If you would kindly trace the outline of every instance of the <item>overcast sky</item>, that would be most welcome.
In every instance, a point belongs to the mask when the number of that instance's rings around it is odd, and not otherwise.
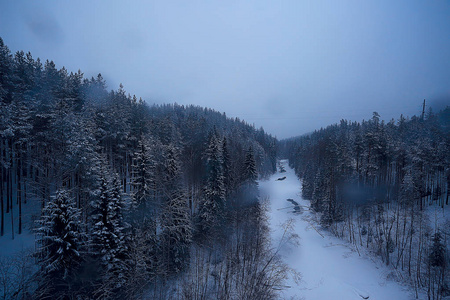
[[[231,117],[238,117],[280,138],[303,134],[345,119],[360,121],[371,117],[374,110],[387,120],[404,115],[420,114],[424,98],[438,108],[450,104],[450,0],[418,1],[411,0],[381,1],[315,1],[232,1],[107,1],[14,1],[0,0],[0,35],[13,53],[18,50],[31,51],[33,57],[53,60],[59,69],[64,66],[70,71],[80,70],[88,77],[101,73],[107,81],[108,89],[117,89],[121,82],[128,93],[141,97],[148,103],[165,103],[192,104],[209,107],[225,113]]]

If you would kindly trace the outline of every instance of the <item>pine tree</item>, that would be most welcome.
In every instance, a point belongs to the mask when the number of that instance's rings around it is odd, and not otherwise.
[[[0,104],[9,104],[11,100],[12,96],[12,91],[13,91],[12,87],[13,83],[12,81],[13,73],[13,59],[10,51],[8,47],[4,43],[2,38],[0,36]]]
[[[249,185],[256,186],[258,185],[257,180],[258,179],[258,175],[256,167],[256,163],[253,151],[253,148],[250,146],[246,154],[244,165],[242,178],[242,182]]]
[[[440,232],[439,231],[434,234],[432,239],[432,243],[429,255],[429,262],[432,267],[445,267],[446,260],[445,257],[446,251],[444,243],[442,241],[442,236]]]
[[[95,126],[90,113],[86,112],[81,117],[74,117],[73,121],[70,125],[70,133],[67,140],[67,150],[64,154],[63,171],[66,175],[66,179],[70,179],[70,184],[66,182],[67,186],[77,195],[77,203],[78,207],[83,207],[87,212],[91,198],[96,197],[96,191],[98,187],[98,183],[102,172],[102,166],[105,162],[98,153],[99,146],[94,134],[95,130]]]
[[[68,192],[64,190],[59,190],[53,198],[47,204],[43,210],[40,220],[37,222],[38,226],[36,230],[38,238],[37,258],[41,267],[40,274],[42,274],[39,289],[42,294],[53,293],[53,290],[61,292],[70,287],[71,279],[74,275],[76,269],[82,260],[81,252],[84,247],[84,235],[80,228],[80,209],[76,209],[74,201],[70,197]]]
[[[223,161],[223,167],[222,165],[223,171],[224,183],[225,193],[226,197],[228,197],[232,189],[232,181],[233,183],[231,176],[231,161],[228,146],[227,138],[225,137],[224,136],[222,145]]]
[[[134,155],[132,170],[132,208],[142,220],[145,216],[151,213],[151,203],[155,190],[155,182],[154,178],[155,170],[155,164],[152,153],[152,147],[149,140],[144,138],[139,141],[138,148]]]
[[[312,194],[311,205],[314,211],[319,212],[321,212],[323,208],[323,204],[324,200],[326,197],[326,188],[328,185],[328,181],[327,179],[321,171],[320,169],[319,169],[316,174],[314,180],[314,186]]]
[[[166,176],[164,188],[163,212],[161,218],[161,225],[162,229],[161,240],[161,244],[164,267],[165,271],[169,274],[178,273],[186,267],[189,261],[189,248],[192,238],[192,229],[187,198],[183,190],[181,178],[181,169],[179,161],[178,149],[171,144],[167,148],[165,158],[165,172]]]
[[[116,261],[118,253],[123,255],[125,244],[123,217],[122,212],[123,206],[123,202],[120,190],[120,182],[116,173],[112,179],[104,167],[100,180],[99,194],[97,199],[93,201],[92,228],[93,246],[96,255],[100,257],[102,262],[107,269],[113,268],[112,264]]]
[[[251,205],[255,204],[258,200],[258,184],[257,180],[258,178],[258,174],[256,168],[256,164],[252,146],[247,151],[245,156],[245,160],[243,166],[241,181],[240,192],[241,194],[240,205],[244,204],[245,205]]]
[[[92,231],[92,241],[94,252],[94,257],[98,258],[102,267],[102,280],[103,284],[97,294],[97,296],[107,297],[111,293],[116,293],[118,288],[122,287],[127,281],[126,275],[127,271],[127,248],[124,224],[122,211],[124,206],[121,191],[121,185],[117,174],[114,174],[112,178],[104,167],[100,180],[99,195],[93,205],[94,210],[92,218],[93,222]]]
[[[225,192],[223,172],[223,155],[220,140],[215,132],[211,135],[208,147],[206,151],[207,182],[204,191],[204,195],[199,212],[200,222],[200,230],[204,235],[208,232],[217,230],[221,223],[224,217],[225,199]]]
[[[302,197],[305,199],[311,200],[313,195],[314,189],[314,177],[313,168],[309,163],[306,167],[302,177]]]

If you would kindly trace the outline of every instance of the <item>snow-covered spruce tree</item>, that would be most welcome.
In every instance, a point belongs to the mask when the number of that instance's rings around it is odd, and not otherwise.
[[[226,198],[228,198],[232,189],[232,181],[233,183],[231,176],[231,161],[228,146],[227,138],[225,137],[224,136],[222,144],[223,164],[223,170],[224,182],[225,192]]]
[[[111,298],[111,294],[117,294],[119,289],[126,283],[127,255],[126,237],[124,231],[124,224],[122,211],[124,206],[121,191],[121,185],[117,174],[111,176],[107,170],[103,167],[100,179],[99,195],[97,199],[93,201],[92,230],[92,244],[94,252],[94,257],[98,258],[102,267],[102,283],[97,291],[97,297]]]
[[[249,184],[257,186],[258,184],[257,182],[258,176],[255,159],[253,151],[253,148],[250,146],[246,154],[245,161],[244,160],[243,178],[242,182]]]
[[[81,252],[84,247],[84,235],[80,229],[80,210],[76,208],[73,200],[65,190],[58,190],[55,195],[47,204],[43,210],[41,218],[37,222],[37,251],[36,256],[40,265],[40,269],[38,273],[39,285],[37,295],[43,298],[50,296],[56,299],[63,296],[71,290],[71,283],[74,278],[76,270],[82,260]]]
[[[161,222],[162,232],[160,236],[161,244],[163,271],[169,275],[178,273],[186,267],[189,261],[189,247],[192,241],[192,227],[187,198],[183,189],[181,178],[181,168],[179,158],[179,150],[172,143],[166,147],[164,169],[165,177],[163,191],[163,211],[161,215]]]
[[[203,199],[200,205],[199,214],[199,232],[201,235],[208,236],[208,234],[218,230],[220,225],[222,222],[224,217],[225,199],[225,192],[223,170],[223,154],[220,139],[215,132],[211,135],[206,154],[207,182],[204,191]]]
[[[109,242],[111,237],[111,233],[112,225],[108,219],[109,215],[110,205],[110,190],[109,177],[104,167],[102,167],[102,171],[100,175],[99,189],[97,199],[93,200],[91,204],[93,211],[91,216],[92,224],[92,229],[91,233],[93,250],[96,255],[102,257],[110,249],[106,249],[111,246]]]
[[[446,279],[446,272],[448,276],[448,272],[446,269],[448,262],[446,257],[447,251],[446,247],[443,241],[442,234],[438,231],[433,235],[428,257],[429,271],[429,278],[430,282],[429,284],[428,295],[430,299],[430,293],[433,299],[442,299],[439,297],[445,296],[449,291],[448,283],[448,279]]]
[[[446,253],[446,251],[445,246],[442,240],[442,236],[440,232],[438,230],[433,236],[432,241],[433,241],[430,249],[429,258],[429,262],[432,267],[445,267],[446,261],[445,257]]]
[[[119,282],[123,277],[120,271],[123,267],[127,249],[126,245],[124,229],[123,212],[122,212],[124,205],[121,192],[121,185],[117,173],[111,176],[106,168],[102,168],[102,173],[100,177],[99,195],[92,203],[93,208],[92,221],[92,244],[95,256],[99,257],[106,273],[114,273],[116,278],[118,286],[120,286]]]
[[[122,246],[124,246],[126,239],[126,235],[125,233],[127,225],[124,220],[123,214],[124,206],[124,200],[122,196],[120,179],[118,174],[116,172],[112,179],[110,192],[111,200],[110,219],[114,229],[114,234],[117,239],[116,243],[119,247],[121,251],[126,251],[126,248]]]
[[[311,165],[312,163],[307,165],[304,172],[303,171],[302,182],[302,197],[305,199],[311,200],[313,195],[314,189],[314,171],[312,166]]]
[[[151,139],[143,138],[138,142],[138,148],[135,153],[133,159],[131,184],[132,186],[132,209],[136,215],[140,220],[144,220],[149,213],[150,215],[151,203],[155,190],[155,183],[154,179],[155,169],[155,164],[152,153]]]
[[[129,260],[127,274],[127,298],[133,297],[142,292],[142,287],[155,279],[158,273],[159,255],[159,248],[155,212],[157,207],[156,202],[156,185],[155,181],[156,165],[156,161],[154,157],[155,149],[154,140],[149,136],[142,136],[142,137],[133,156],[131,186],[131,208],[128,216],[131,227],[130,230],[128,254]]]
[[[92,198],[96,196],[95,194],[98,188],[98,184],[101,172],[101,167],[103,161],[98,152],[98,143],[95,136],[96,125],[93,120],[94,116],[91,111],[87,111],[79,116],[73,116],[74,120],[71,124],[70,131],[67,142],[67,151],[64,158],[63,171],[66,174],[65,179],[65,183],[76,196],[77,202],[77,207],[83,208],[83,217],[87,218],[88,212],[90,208],[89,204]]]
[[[326,196],[326,192],[325,189],[328,185],[328,180],[321,171],[319,168],[314,177],[314,182],[313,186],[314,186],[312,194],[311,205],[312,209],[317,212],[320,212],[322,209],[323,202]]]
[[[257,201],[258,195],[258,185],[257,178],[258,180],[258,175],[256,167],[256,163],[254,155],[253,148],[250,146],[246,153],[245,159],[242,172],[241,185],[241,189],[242,197],[241,201],[245,202],[245,205],[249,204],[253,204]]]
[[[11,102],[13,81],[12,83],[13,71],[12,73],[13,67],[13,58],[11,54],[10,50],[7,45],[5,45],[3,40],[0,36],[0,83],[1,81],[0,90],[0,104],[8,104]]]

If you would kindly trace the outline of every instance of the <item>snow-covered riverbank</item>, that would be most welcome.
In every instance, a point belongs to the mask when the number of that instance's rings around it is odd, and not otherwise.
[[[280,252],[287,264],[295,270],[301,273],[301,280],[298,285],[291,277],[286,284],[289,288],[282,292],[283,299],[342,299],[346,300],[357,299],[394,299],[398,300],[414,299],[412,292],[398,283],[388,280],[389,269],[380,263],[375,262],[361,253],[361,256],[347,243],[323,231],[311,219],[311,215],[308,208],[310,202],[301,198],[301,185],[294,172],[288,165],[287,161],[281,161],[287,172],[274,174],[269,180],[260,182],[261,197],[269,197],[270,207],[270,225],[272,229],[272,238],[275,246],[284,232],[280,225],[292,218],[294,231],[300,236],[300,246],[295,246],[287,244],[283,246]],[[299,205],[301,213],[294,213],[295,204]],[[282,180],[276,180],[283,177],[287,177]]]

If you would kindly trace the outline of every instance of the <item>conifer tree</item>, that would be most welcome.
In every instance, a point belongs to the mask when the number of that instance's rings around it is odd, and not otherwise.
[[[150,140],[144,138],[139,141],[138,148],[134,154],[132,170],[132,208],[142,220],[150,213],[151,203],[155,190],[155,183],[154,179],[155,169],[155,164],[153,158]]]
[[[253,148],[250,146],[246,153],[242,171],[240,191],[241,196],[242,200],[240,202],[238,206],[245,205],[251,205],[255,204],[258,200],[258,185],[257,178],[258,180],[258,175],[256,167],[256,162],[254,156]]]
[[[250,146],[246,154],[244,163],[243,174],[243,179],[242,181],[247,184],[254,186],[258,185],[257,181],[258,177],[258,175],[256,167],[256,163],[253,151],[253,148]]]
[[[206,154],[207,182],[204,191],[204,195],[199,212],[201,232],[204,234],[211,230],[217,230],[224,217],[225,199],[225,192],[223,172],[223,154],[220,140],[215,132],[211,135]]]
[[[114,263],[118,261],[118,256],[123,256],[126,250],[125,243],[123,216],[122,210],[124,206],[120,189],[120,184],[117,173],[112,178],[104,167],[100,179],[99,195],[97,199],[93,201],[92,226],[92,240],[94,251],[96,256],[100,257],[103,265],[108,269],[115,268]]]
[[[100,290],[97,292],[98,296],[107,297],[112,293],[117,293],[119,288],[123,286],[126,282],[128,251],[122,211],[124,207],[121,191],[121,186],[117,174],[111,176],[107,170],[103,168],[100,180],[99,194],[97,200],[93,202],[94,213],[93,211],[92,241],[94,252],[94,257],[98,258],[102,267],[102,284]]]
[[[429,255],[429,263],[430,263],[432,267],[445,267],[446,261],[445,257],[446,253],[445,245],[444,244],[442,240],[442,236],[440,232],[439,231],[434,234],[432,239],[432,243]]]
[[[80,229],[80,210],[76,208],[73,200],[65,190],[59,190],[53,198],[47,204],[43,210],[41,218],[37,223],[38,225],[37,230],[38,242],[37,256],[40,266],[41,281],[38,289],[40,293],[44,294],[63,291],[70,288],[70,284],[77,268],[82,260],[82,253],[84,245],[85,236]]]
[[[164,268],[168,274],[172,274],[177,273],[185,268],[189,261],[189,248],[192,238],[192,227],[189,212],[187,198],[183,189],[181,178],[181,167],[179,161],[178,149],[174,145],[170,144],[166,149],[164,172],[166,176],[164,191],[163,210],[161,218],[161,225],[163,229],[161,236],[161,244]]]
[[[232,189],[232,181],[233,183],[231,176],[231,161],[228,146],[227,138],[225,137],[224,136],[222,145],[223,161],[223,171],[224,183],[225,193],[226,197],[228,197]]]

